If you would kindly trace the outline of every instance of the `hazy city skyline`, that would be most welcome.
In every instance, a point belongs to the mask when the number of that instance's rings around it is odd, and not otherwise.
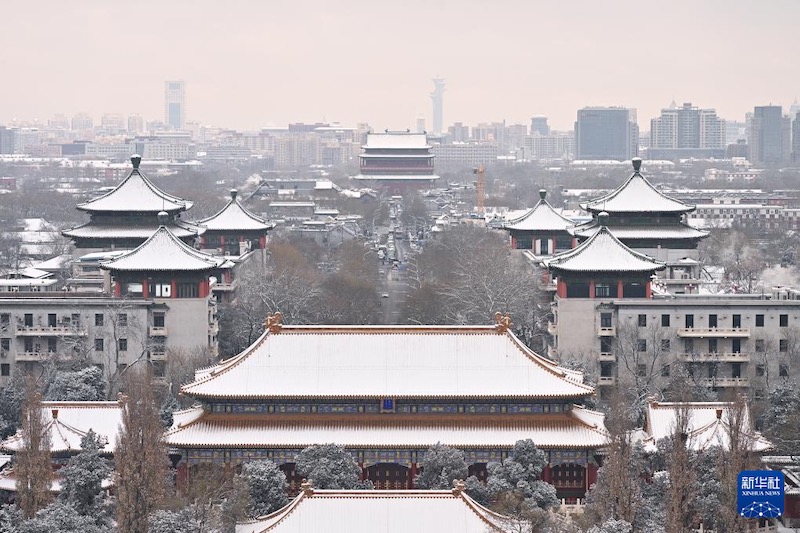
[[[514,1],[500,3],[410,0],[400,5],[362,1],[338,2],[236,2],[232,3],[142,0],[133,6],[89,0],[75,6],[49,0],[42,3],[6,6],[8,23],[0,39],[8,53],[0,57],[0,67],[6,75],[0,124],[16,119],[46,121],[58,112],[68,115],[86,111],[98,119],[104,113],[139,113],[149,120],[163,120],[165,80],[186,81],[186,120],[243,129],[305,121],[369,122],[374,128],[414,128],[416,117],[422,113],[430,130],[432,77],[446,78],[443,124],[504,120],[529,124],[532,114],[545,113],[553,129],[571,130],[579,107],[612,105],[636,108],[641,129],[673,100],[716,109],[722,118],[740,120],[756,106],[772,103],[787,108],[800,92],[800,76],[791,59],[800,41],[793,27],[800,14],[800,3],[778,0],[763,4],[741,1],[695,3],[687,1],[650,5],[627,1],[610,4],[579,0],[568,5]]]

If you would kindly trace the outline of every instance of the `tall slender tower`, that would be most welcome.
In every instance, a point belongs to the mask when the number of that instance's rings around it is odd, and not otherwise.
[[[443,93],[445,89],[445,80],[442,78],[433,78],[434,90],[430,95],[432,101],[433,113],[433,133],[436,135],[441,135],[443,128]]]
[[[185,104],[185,83],[182,81],[165,81],[165,124],[169,129],[180,130],[184,128],[186,119]]]

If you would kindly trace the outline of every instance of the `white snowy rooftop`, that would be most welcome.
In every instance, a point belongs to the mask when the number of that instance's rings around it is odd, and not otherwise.
[[[229,266],[229,262],[224,258],[210,255],[194,249],[179,239],[165,227],[161,225],[145,242],[135,249],[120,256],[100,263],[100,267],[107,270],[118,271],[203,271]]]
[[[78,205],[77,208],[89,212],[142,212],[157,213],[161,211],[172,212],[184,211],[192,207],[192,202],[177,197],[164,192],[151,183],[149,179],[138,170],[142,158],[135,154],[131,159],[133,168],[126,178],[116,187],[111,191],[99,197]]]
[[[418,533],[473,533],[530,531],[523,525],[483,507],[465,493],[461,485],[452,490],[410,490],[402,491],[380,490],[317,490],[304,485],[299,495],[285,507],[269,515],[236,525],[235,533],[303,533],[315,531],[324,531],[328,533],[402,533],[412,530]]]
[[[544,261],[550,269],[572,272],[651,272],[666,269],[665,264],[633,250],[621,242],[604,224],[591,237],[580,244],[574,249],[564,252]],[[601,217],[607,217],[606,213],[602,213]]]
[[[510,220],[504,227],[506,229],[525,231],[564,231],[575,225],[572,221],[564,217],[560,214],[556,212],[546,199],[546,190],[540,190],[540,201],[531,209],[522,216],[518,218]]]
[[[71,402],[43,401],[41,411],[45,425],[45,430],[49,432],[51,444],[51,453],[80,452],[82,438],[91,430],[107,443],[100,452],[113,454],[122,418],[122,407],[120,403],[115,401],[97,402]],[[16,452],[22,447],[22,435],[20,431],[3,441],[0,447],[4,450]]]
[[[235,189],[231,191],[231,198],[227,204],[218,212],[212,216],[201,220],[197,222],[208,230],[217,231],[266,231],[273,228],[274,224],[268,222],[252,213],[243,206],[237,197],[237,192]]]
[[[466,419],[456,422],[449,420],[426,420],[418,415],[406,415],[394,414],[379,420],[355,417],[335,419],[307,415],[260,415],[232,416],[228,414],[209,414],[198,408],[182,415],[183,422],[177,423],[164,435],[164,442],[170,446],[193,448],[279,448],[300,449],[323,442],[337,444],[348,449],[371,448],[409,448],[426,449],[437,443],[462,449],[487,448],[511,449],[519,439],[532,438],[540,448],[594,449],[607,445],[607,435],[602,414],[573,405],[567,413],[530,415],[519,417],[512,415],[471,415]]]
[[[481,397],[576,398],[593,394],[593,387],[577,382],[572,373],[530,350],[509,330],[499,324],[495,326],[283,326],[279,324],[270,328],[252,345],[240,354],[196,374],[196,381],[182,387],[182,393],[200,398],[353,397]]]
[[[353,177],[353,179],[361,181],[430,181],[439,179],[440,176],[433,174],[360,174]]]
[[[678,224],[662,225],[641,225],[610,226],[609,229],[614,236],[622,240],[634,240],[641,239],[645,240],[660,239],[698,239],[708,236],[708,231],[701,230],[683,223]],[[588,223],[575,227],[570,231],[574,235],[583,238],[589,237],[596,232],[598,227],[597,222],[594,220]]]
[[[146,226],[97,224],[92,222],[88,222],[62,232],[64,236],[75,238],[116,239],[146,239],[153,234],[155,225]],[[176,237],[183,238],[195,237],[203,234],[206,230],[204,227],[180,220],[175,220],[167,222],[167,227]]]
[[[580,205],[583,209],[595,213],[603,211],[610,213],[687,213],[695,209],[694,207],[669,197],[660,192],[641,175],[640,171],[641,159],[633,158],[634,172],[620,187],[608,194]]]
[[[696,450],[700,450],[715,446],[728,450],[730,446],[730,438],[731,424],[738,425],[751,450],[761,452],[772,448],[772,444],[753,430],[747,407],[737,416],[735,404],[728,402],[690,402],[680,403],[651,401],[648,405],[644,430],[647,437],[644,441],[645,447],[654,447],[658,440],[668,437],[674,433],[679,414],[684,409],[688,418],[688,434],[687,445]]]
[[[427,142],[427,138],[425,133],[406,132],[371,132],[367,134],[367,139],[364,148],[369,149],[390,149],[394,148],[405,149],[427,149],[431,147]]]

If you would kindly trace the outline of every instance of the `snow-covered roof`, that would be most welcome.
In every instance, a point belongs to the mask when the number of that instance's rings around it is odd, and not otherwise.
[[[657,441],[673,434],[679,414],[684,409],[688,418],[688,434],[687,445],[696,450],[717,446],[727,450],[730,446],[730,423],[735,404],[728,402],[662,402],[652,401],[648,404],[644,431],[647,437],[644,442],[646,447],[654,447]],[[751,451],[765,451],[772,448],[772,444],[753,429],[747,408],[742,413],[740,432],[748,440]]]
[[[341,397],[485,397],[571,398],[591,395],[594,388],[575,381],[573,375],[529,349],[509,330],[494,326],[278,326],[273,333],[268,330],[252,345],[240,354],[198,374],[195,382],[183,386],[182,391],[187,395],[206,398]]]
[[[574,223],[557,212],[553,208],[546,199],[546,191],[540,190],[540,201],[531,209],[522,216],[511,220],[503,226],[506,229],[524,231],[565,231],[574,225]]]
[[[367,139],[364,148],[371,149],[390,149],[394,148],[403,149],[427,149],[431,147],[427,142],[427,138],[425,133],[406,132],[371,132],[367,134]]]
[[[50,432],[51,453],[80,452],[82,438],[91,430],[107,443],[100,452],[113,454],[122,418],[122,407],[120,403],[115,401],[85,402],[73,402],[43,401],[41,409],[42,416],[45,423],[45,430]],[[0,444],[0,449],[16,452],[22,447],[22,435],[20,431]]]
[[[91,222],[86,223],[63,231],[63,235],[70,238],[97,239],[146,239],[152,235],[155,230],[155,224],[148,226],[120,225],[101,225]],[[205,227],[196,225],[193,223],[180,220],[167,221],[167,227],[177,238],[187,238],[201,235],[206,231]]]
[[[266,231],[275,227],[275,225],[253,214],[243,206],[237,197],[238,192],[234,188],[231,192],[231,198],[227,204],[213,216],[197,221],[197,224],[204,226],[207,230],[218,231]]]
[[[646,240],[675,239],[700,239],[708,236],[708,231],[698,229],[683,223],[663,225],[630,225],[610,226],[609,229],[613,235],[622,240],[635,240],[639,239]],[[570,232],[574,235],[583,238],[589,237],[597,231],[598,224],[594,220],[585,224],[573,228]]]
[[[571,411],[555,414],[508,418],[501,415],[469,415],[466,419],[455,422],[451,419],[425,419],[423,415],[405,416],[397,413],[378,420],[357,417],[321,419],[307,415],[261,415],[233,416],[225,413],[217,414],[205,413],[198,407],[193,419],[187,414],[185,423],[176,425],[165,434],[164,441],[169,446],[193,448],[265,448],[302,449],[317,442],[334,443],[348,449],[401,448],[426,449],[437,443],[462,449],[489,448],[511,449],[519,439],[531,438],[542,449],[594,449],[607,445],[603,414],[573,406]]]
[[[574,249],[564,252],[544,261],[548,268],[556,270],[572,272],[652,272],[665,269],[665,264],[629,248],[610,232],[607,226],[602,225],[590,238],[580,244]]]
[[[78,205],[77,208],[89,212],[144,212],[157,213],[161,211],[172,212],[186,211],[193,203],[164,192],[159,189],[143,174],[138,170],[141,159],[137,154],[130,158],[134,167],[126,178],[116,187],[111,191],[101,196]]]
[[[640,171],[641,159],[633,158],[634,172],[620,187],[608,194],[580,205],[586,210],[595,213],[603,211],[610,213],[686,213],[692,211],[694,207],[669,197],[660,192],[641,175]]]
[[[205,271],[217,268],[224,268],[229,262],[224,258],[210,255],[195,249],[191,247],[179,239],[164,226],[160,226],[145,242],[135,249],[120,256],[101,263],[100,267],[107,270],[116,271]]]
[[[415,175],[407,174],[360,174],[353,177],[353,179],[361,181],[430,181],[439,179],[440,176],[433,174],[413,174]]]
[[[405,490],[401,491],[383,490],[317,490],[304,485],[299,495],[285,507],[269,515],[235,525],[235,533],[304,533],[312,531],[324,531],[330,533],[401,533],[409,530],[409,517],[418,517],[413,522],[413,531],[420,533],[474,533],[528,531],[523,525],[483,507],[465,493],[461,485],[452,490]],[[362,520],[353,517],[369,517]]]

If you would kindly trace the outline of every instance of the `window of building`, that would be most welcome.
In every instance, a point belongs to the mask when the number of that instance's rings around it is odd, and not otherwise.
[[[661,317],[661,326],[664,327],[670,327],[670,315],[668,314],[662,314]]]
[[[638,326],[641,327],[646,327],[647,325],[647,315],[645,314],[639,314],[638,317]]]
[[[731,368],[731,377],[734,378],[741,378],[741,374],[742,364],[740,363],[732,363]]]
[[[600,318],[600,324],[601,328],[611,328],[612,326],[612,314],[610,313],[601,313]]]
[[[785,364],[779,364],[779,376],[782,377],[788,377],[789,373],[788,366]]]
[[[688,375],[691,377],[695,377],[695,373],[696,363],[688,363],[687,368]]]
[[[735,314],[733,315],[732,316],[732,327],[735,328],[741,328],[741,315],[739,314]]]
[[[158,328],[162,328],[165,327],[165,313],[161,312],[157,312],[153,314],[153,326]]]
[[[197,283],[180,283],[177,287],[177,298],[199,298],[199,288]]]
[[[779,342],[779,351],[782,352],[787,352],[788,350],[788,340],[786,339],[780,339]]]
[[[516,239],[516,249],[529,250],[533,248],[533,239],[529,236],[518,236]],[[209,246],[208,242],[205,246],[213,248],[219,246],[219,242],[217,239],[217,246]]]
[[[611,362],[601,362],[600,369],[600,373],[601,377],[613,377],[614,373],[614,364]]]
[[[694,315],[692,314],[686,314],[685,317],[685,328],[689,329],[694,328]]]
[[[694,339],[690,338],[686,338],[683,340],[684,344],[684,353],[690,354],[694,352]]]
[[[600,337],[600,353],[612,353],[613,349],[613,337]]]
[[[762,314],[756,314],[755,317],[755,326],[758,327],[764,327],[764,315]]]
[[[172,285],[169,283],[155,283],[149,285],[149,294],[152,298],[152,296],[159,297],[168,298],[172,297]]]
[[[102,338],[96,338],[94,341],[94,345],[95,351],[103,352],[104,348],[104,339]]]
[[[10,364],[6,363],[2,363],[4,364],[0,364],[0,376],[10,376]]]
[[[31,313],[28,313],[24,314],[24,326],[28,327],[32,327],[33,325],[33,314]]]
[[[741,339],[732,339],[732,353],[741,353]]]
[[[0,340],[0,350],[2,350],[2,352],[6,352],[10,351],[11,338],[3,338],[1,339]]]
[[[661,343],[661,351],[664,352],[669,352],[670,350],[670,339],[662,339],[660,345]]]
[[[544,238],[546,239],[539,239],[540,253],[542,255],[547,255],[550,253],[549,248],[549,239]]]
[[[8,313],[4,313],[0,314],[0,325],[5,326],[9,325],[10,321],[10,314]]]
[[[57,352],[57,339],[55,338],[48,338],[48,352],[53,353]]]
[[[780,315],[779,316],[779,327],[788,327],[788,314],[782,314]]]
[[[637,344],[637,350],[640,352],[645,352],[647,349],[647,343],[646,339],[638,339]]]
[[[556,237],[555,244],[556,250],[568,250],[572,248],[572,237]]]
[[[637,367],[637,373],[639,377],[645,377],[647,374],[647,366],[644,364],[638,364]]]
[[[57,317],[55,313],[51,313],[49,314],[48,315],[48,327],[56,327],[57,325]]]
[[[765,374],[765,365],[763,364],[757,364],[755,368],[755,375],[759,377],[763,377]]]
[[[716,378],[717,376],[718,365],[714,364],[710,364],[707,368],[708,374],[707,373],[708,378]]]
[[[98,313],[96,314],[95,315],[95,326],[103,326],[104,324],[104,316],[102,313]]]
[[[152,363],[153,373],[154,377],[164,377],[166,372],[166,365],[165,361],[153,361]]]
[[[128,347],[128,342],[126,338],[122,338],[118,340],[119,351],[127,351]]]
[[[756,339],[755,342],[755,351],[758,352],[765,352],[765,343],[764,339]]]
[[[122,327],[126,327],[128,324],[128,315],[125,313],[120,313],[118,316],[118,325]]]
[[[718,349],[718,339],[712,338],[708,340],[708,352],[711,353],[717,353]]]
[[[670,365],[668,364],[664,364],[666,365],[663,365],[660,372],[662,377],[669,377],[670,375]]]
[[[709,314],[708,319],[708,324],[709,328],[716,328],[718,324],[717,315],[715,314]]]

